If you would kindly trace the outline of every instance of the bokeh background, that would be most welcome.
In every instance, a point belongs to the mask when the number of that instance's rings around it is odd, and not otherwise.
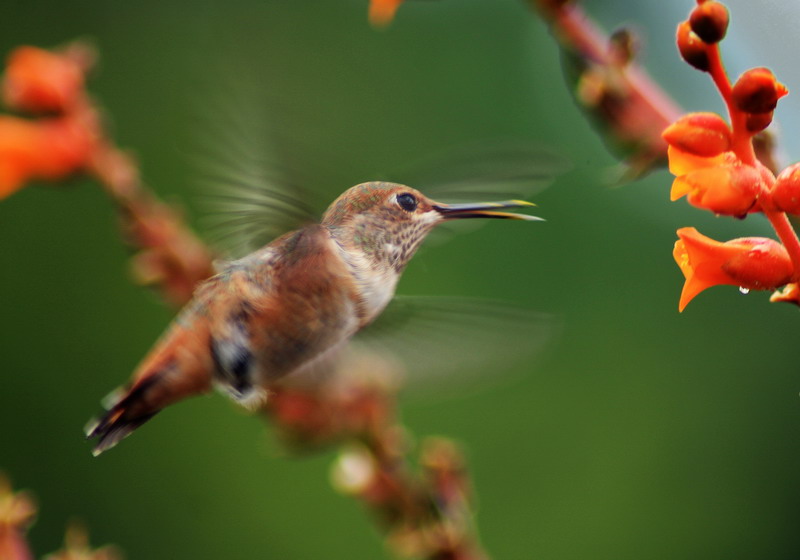
[[[271,116],[280,150],[331,194],[447,147],[497,137],[542,143],[564,155],[573,166],[535,198],[546,224],[493,223],[427,249],[412,262],[398,289],[402,293],[500,297],[524,303],[560,318],[561,334],[537,360],[504,382],[458,398],[403,400],[402,417],[416,435],[443,434],[465,445],[479,497],[478,522],[485,547],[495,558],[614,559],[797,558],[800,455],[799,310],[769,303],[764,293],[740,294],[734,287],[710,289],[677,314],[682,277],[671,256],[676,228],[693,224],[716,239],[769,234],[764,221],[719,219],[667,199],[670,177],[663,171],[618,189],[607,186],[616,164],[571,101],[560,73],[557,49],[543,24],[518,0],[408,1],[391,27],[379,32],[367,26],[365,0],[255,0],[160,2],[6,0],[0,22],[0,52],[25,43],[50,47],[81,36],[95,41],[102,59],[90,87],[110,114],[118,143],[137,153],[146,180],[162,197],[182,203],[199,231],[201,203],[186,156],[189,139],[203,135],[204,90],[225,86],[219,66],[254,76],[266,91],[257,113]],[[0,466],[18,487],[32,489],[42,506],[30,538],[38,556],[60,547],[66,521],[78,517],[90,527],[93,543],[117,543],[130,559],[371,558],[387,557],[378,530],[357,503],[332,491],[327,477],[333,452],[299,459],[285,454],[263,423],[217,395],[177,405],[100,459],[92,457],[81,431],[103,395],[124,380],[173,315],[155,295],[131,284],[113,209],[98,187],[78,179],[65,188],[29,188],[0,203],[0,351]],[[675,26],[694,2],[613,1],[587,3],[587,9],[608,28],[631,22],[645,40],[643,57],[651,73],[688,109],[722,110],[704,76],[678,61],[672,39]],[[753,64],[772,66],[791,90],[800,86],[792,61],[799,43],[787,30],[799,19],[789,3],[752,8],[738,0],[732,4],[733,28],[722,49],[734,74]],[[797,106],[791,95],[778,111],[787,157],[798,158]]]

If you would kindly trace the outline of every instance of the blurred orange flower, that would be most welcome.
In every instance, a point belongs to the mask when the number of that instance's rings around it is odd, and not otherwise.
[[[397,10],[404,0],[370,0],[369,17],[371,23],[376,26],[384,26],[389,24],[393,19]]]
[[[74,105],[77,99],[83,94],[84,78],[84,71],[76,59],[64,53],[59,53],[28,46],[16,48],[9,56],[7,62],[7,67],[2,86],[3,99],[8,106],[16,109],[35,112],[62,112]]]
[[[60,179],[78,170],[86,164],[91,154],[95,142],[92,130],[76,117],[65,117],[32,121],[0,114],[0,199],[8,196],[20,188],[29,180],[38,178],[47,179]]]
[[[747,290],[754,289],[762,290],[775,289],[786,284],[792,279],[793,267],[791,260],[785,248],[779,243],[771,239],[753,237],[736,239],[723,243],[704,236],[691,226],[677,230],[679,239],[675,244],[673,255],[686,279],[678,305],[681,312],[695,296],[705,289],[715,285],[735,285]]]

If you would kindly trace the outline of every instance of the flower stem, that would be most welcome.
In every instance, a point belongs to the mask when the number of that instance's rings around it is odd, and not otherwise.
[[[800,280],[800,241],[788,218],[787,213],[771,210],[764,210],[763,212],[769,220],[787,251],[794,267],[794,274],[792,280],[796,281]]]
[[[751,140],[753,135],[747,128],[746,123],[747,116],[733,104],[732,93],[732,85],[723,65],[718,43],[708,47],[709,65],[709,73],[726,105],[731,123],[733,135],[733,142],[732,149],[739,159],[747,165],[755,166],[758,160]]]

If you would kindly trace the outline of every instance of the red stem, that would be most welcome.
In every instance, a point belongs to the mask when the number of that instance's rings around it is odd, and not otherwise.
[[[708,46],[707,50],[709,59],[709,72],[725,103],[731,120],[733,142],[732,149],[741,161],[748,165],[756,166],[757,160],[751,139],[753,135],[747,128],[746,123],[747,117],[733,104],[732,95],[732,86],[723,65],[718,44]]]
[[[793,264],[794,270],[792,281],[796,281],[800,280],[800,241],[785,212],[765,210],[763,212],[769,220],[787,251]]]

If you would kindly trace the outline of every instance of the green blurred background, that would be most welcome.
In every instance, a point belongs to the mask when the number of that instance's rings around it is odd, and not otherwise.
[[[514,380],[462,398],[402,402],[403,419],[416,435],[442,434],[457,439],[466,447],[479,498],[478,522],[484,544],[494,558],[613,559],[799,558],[800,449],[798,309],[769,303],[764,293],[739,294],[732,286],[704,292],[680,315],[676,308],[683,279],[671,256],[676,228],[693,224],[716,239],[770,233],[761,219],[721,220],[668,199],[670,178],[664,171],[616,190],[604,183],[615,163],[572,103],[561,78],[557,50],[543,25],[517,0],[408,1],[389,30],[376,31],[366,24],[366,0],[249,0],[184,2],[6,1],[0,25],[0,52],[24,43],[51,46],[82,36],[96,41],[102,59],[90,87],[110,113],[118,143],[138,154],[146,181],[163,197],[182,203],[197,227],[200,204],[186,156],[188,139],[203,132],[196,115],[220,64],[250,74],[265,87],[263,111],[273,117],[280,150],[334,196],[347,187],[447,147],[489,138],[510,137],[552,146],[572,162],[572,168],[536,198],[544,224],[495,223],[429,248],[411,264],[398,289],[402,293],[505,297],[557,315],[564,330],[539,360]],[[75,181],[67,188],[29,188],[0,203],[1,299],[0,466],[19,488],[32,489],[42,506],[30,536],[38,556],[60,547],[66,521],[78,517],[90,527],[93,544],[117,543],[130,559],[385,558],[381,535],[357,502],[334,493],[327,479],[333,453],[301,458],[287,456],[263,424],[217,395],[177,405],[100,459],[92,457],[80,431],[106,393],[124,380],[173,315],[155,295],[131,284],[113,210],[103,193],[91,182]],[[672,41],[674,26],[694,2],[589,2],[588,10],[607,26],[633,21],[646,40],[645,59],[651,71],[687,108],[720,110],[713,91],[701,75],[678,61]],[[750,34],[733,7],[735,33],[724,46],[733,66],[778,63],[769,59],[747,61],[760,35]]]

